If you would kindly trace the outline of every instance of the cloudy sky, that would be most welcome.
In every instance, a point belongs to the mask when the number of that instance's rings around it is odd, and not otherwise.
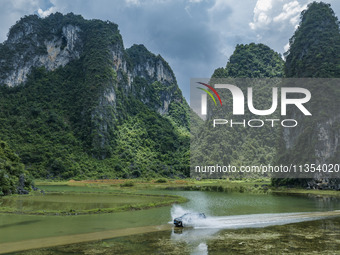
[[[299,22],[300,12],[312,1],[307,0],[181,0],[48,0],[0,0],[0,42],[4,41],[10,27],[23,15],[36,14],[44,17],[54,12],[82,14],[83,18],[109,20],[118,24],[126,49],[134,44],[143,44],[151,51],[156,54],[161,54],[174,70],[179,85],[185,97],[189,100],[189,92],[190,78],[199,77],[199,78],[210,77],[214,70],[219,67],[224,67],[237,44],[254,42],[266,44],[278,52],[283,54],[288,48],[288,42]],[[324,0],[324,2],[330,3],[337,16],[340,17],[340,0]]]

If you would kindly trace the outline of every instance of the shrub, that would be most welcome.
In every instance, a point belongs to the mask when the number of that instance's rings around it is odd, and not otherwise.
[[[134,186],[134,182],[130,181],[127,181],[119,185],[122,187],[133,187]]]
[[[167,180],[165,178],[161,178],[159,179],[158,179],[154,182],[157,183],[167,183]]]

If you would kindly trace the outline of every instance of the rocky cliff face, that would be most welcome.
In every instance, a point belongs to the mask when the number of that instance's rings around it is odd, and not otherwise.
[[[129,49],[127,51],[128,55],[133,64],[129,76],[133,82],[134,77],[141,77],[145,79],[149,83],[159,82],[163,85],[163,89],[159,91],[158,105],[155,106],[158,112],[163,115],[168,114],[169,110],[169,106],[172,101],[181,99],[179,97],[173,96],[177,89],[173,84],[177,84],[174,74],[169,66],[160,55],[157,56],[151,53],[142,45],[134,45]],[[144,86],[141,91],[143,95],[141,98],[142,102],[149,103],[150,99],[145,93],[146,89]]]
[[[339,142],[340,135],[339,92],[340,85],[338,80],[332,78],[340,78],[340,31],[338,19],[335,15],[329,4],[312,2],[306,10],[302,12],[300,25],[290,40],[290,49],[286,54],[285,73],[286,77],[292,78],[323,78],[318,80],[314,79],[309,79],[308,86],[312,96],[308,106],[312,112],[312,116],[308,117],[301,116],[295,111],[290,112],[287,117],[294,118],[299,121],[299,126],[291,130],[287,129],[283,129],[282,143],[279,152],[280,157],[278,162],[283,163],[287,162],[295,164],[316,164],[316,166],[324,164],[339,164],[340,149]],[[317,188],[320,183],[325,183],[332,184],[328,187],[334,188],[333,184],[340,183],[339,175],[337,174],[333,175],[321,173],[315,170],[315,174],[308,175],[314,179],[308,182],[301,180],[292,180],[295,182]]]
[[[315,152],[316,160],[317,164],[323,164],[329,162],[336,162],[336,155],[339,150],[340,146],[339,147],[340,139],[340,115],[338,115],[333,117],[322,123],[318,123],[316,128],[317,132],[317,143],[315,148]]]
[[[304,117],[293,111],[288,117],[299,121],[299,125],[293,129],[291,128],[283,128],[283,139],[286,153],[292,154],[289,160],[293,163],[303,164],[303,162],[310,162],[319,165],[333,163],[337,163],[336,158],[340,148],[339,144],[340,140],[340,115],[335,112],[335,116],[324,119],[323,117],[321,121],[306,121]],[[316,118],[320,117],[320,113],[316,112],[313,116]],[[295,152],[299,151],[299,153]]]
[[[177,84],[175,76],[167,62],[160,55],[156,56],[141,45],[134,45],[126,50],[117,25],[111,22],[96,20],[86,20],[79,16],[72,14],[64,15],[57,13],[43,19],[35,15],[24,17],[11,28],[7,40],[0,45],[0,86],[4,91],[0,96],[7,97],[7,90],[21,95],[13,101],[17,101],[19,97],[27,104],[22,110],[28,114],[21,115],[20,111],[13,110],[18,116],[12,115],[14,123],[25,118],[43,118],[49,131],[44,131],[43,136],[53,132],[56,137],[60,137],[60,132],[70,132],[58,146],[63,146],[75,138],[71,145],[78,148],[78,159],[84,156],[79,152],[83,151],[98,160],[120,158],[112,164],[119,164],[119,170],[129,174],[132,170],[139,173],[134,176],[140,176],[140,169],[160,165],[165,169],[172,168],[166,164],[177,164],[176,169],[187,168],[187,162],[179,167],[179,162],[183,162],[189,144],[180,147],[180,138],[188,129],[189,108]],[[123,159],[117,153],[125,153],[121,146],[132,146],[133,139],[127,144],[120,145],[119,138],[124,132],[120,130],[130,129],[131,134],[125,138],[129,139],[138,132],[143,133],[144,142],[134,148],[135,153]],[[46,155],[44,168],[51,169],[49,174],[55,175],[54,169],[59,169],[68,159],[59,160],[66,152],[61,152],[58,159],[52,160]],[[140,125],[131,125],[135,122],[153,125],[151,131]],[[29,151],[26,163],[39,165],[30,160],[33,152]],[[15,132],[8,132],[8,138],[16,142]],[[35,140],[41,131],[37,131],[37,136],[29,130],[28,135]],[[20,152],[20,147],[13,142],[14,147]],[[7,112],[0,112],[0,118],[5,116]],[[180,134],[176,129],[187,130]],[[187,143],[187,138],[184,134],[183,138]],[[154,156],[160,153],[166,156]],[[13,104],[13,109],[19,107]],[[59,127],[54,127],[57,122]],[[140,158],[141,162],[136,163]]]
[[[11,29],[8,39],[4,42],[3,47],[15,52],[5,61],[1,59],[0,66],[1,69],[11,66],[6,73],[1,73],[0,83],[13,87],[25,82],[32,68],[39,67],[44,67],[49,71],[53,71],[59,67],[63,67],[71,61],[79,58],[83,53],[83,49],[86,38],[82,34],[81,28],[75,24],[66,24],[59,28],[62,31],[56,32],[56,28],[50,28],[50,39],[43,38],[39,38],[38,28],[36,22],[28,21],[23,19]],[[167,86],[170,86],[177,83],[174,74],[169,66],[161,56],[156,56],[150,52],[142,45],[135,45],[128,49],[126,54],[125,50],[121,41],[108,46],[110,61],[115,72],[120,74],[117,78],[117,82],[123,82],[124,88],[128,92],[132,85],[135,77],[142,77],[150,83],[157,81]],[[104,92],[98,104],[100,104],[105,97],[110,105],[115,101],[115,93],[112,87]],[[168,106],[171,102],[172,96],[163,94],[164,100],[163,104],[165,108],[160,108],[159,112],[163,114],[168,113]],[[127,81],[122,80],[127,77]]]
[[[60,67],[64,67],[69,63],[76,60],[93,61],[89,59],[89,53],[96,50],[103,55],[92,56],[96,58],[101,57],[103,66],[109,72],[104,74],[103,70],[91,69],[92,75],[106,77],[100,81],[93,81],[91,85],[96,87],[95,102],[90,113],[92,125],[91,132],[93,138],[92,146],[103,150],[110,145],[110,137],[116,121],[120,118],[120,114],[117,110],[117,101],[124,101],[123,97],[134,96],[162,115],[169,115],[169,107],[173,102],[186,104],[177,85],[176,79],[170,67],[161,56],[157,56],[148,51],[143,45],[134,45],[129,50],[125,49],[116,25],[108,22],[99,22],[96,27],[91,28],[90,21],[80,22],[82,18],[70,14],[66,16],[55,14],[45,19],[41,19],[36,16],[29,16],[24,18],[11,28],[8,39],[0,47],[2,52],[8,51],[4,58],[0,60],[0,69],[5,71],[0,74],[0,84],[5,84],[11,88],[25,83],[33,68],[42,67],[49,71],[53,71]],[[104,29],[108,33],[112,34],[112,38],[95,45],[90,37],[100,36],[100,29]],[[103,152],[100,157],[104,159],[107,155]],[[89,80],[94,78],[89,76]],[[118,93],[119,89],[123,93]]]
[[[1,73],[0,83],[13,87],[25,82],[32,68],[37,67],[45,67],[47,70],[52,71],[61,66],[64,66],[71,61],[80,58],[82,42],[79,32],[81,31],[79,27],[70,24],[62,27],[60,35],[52,32],[51,39],[46,39],[44,40],[38,36],[37,31],[40,29],[32,22],[28,22],[22,21],[21,23],[17,23],[12,29],[9,34],[8,40],[4,42],[3,47],[8,49],[15,54],[12,54],[4,62],[4,58],[0,63],[0,69],[2,70],[7,68],[9,69],[6,73]],[[16,51],[19,47],[20,51]]]

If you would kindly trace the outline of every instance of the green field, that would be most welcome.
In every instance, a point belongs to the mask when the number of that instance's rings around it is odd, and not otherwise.
[[[119,190],[98,185],[93,186],[89,185],[82,186],[61,184],[50,183],[50,185],[42,185],[38,187],[44,192],[35,192],[28,195],[17,195],[0,198],[0,212],[5,213],[43,214],[44,215],[72,215],[98,213],[109,213],[123,211],[147,209],[154,207],[170,205],[174,203],[180,203],[187,200],[179,196],[140,194],[123,189]]]
[[[135,194],[141,193],[146,194],[149,190],[153,194],[158,190],[167,190],[208,191],[229,192],[252,193],[270,193],[293,194],[324,196],[340,196],[340,191],[332,190],[316,190],[300,188],[276,187],[271,186],[271,178],[233,180],[225,179],[204,179],[200,180],[190,179],[170,179],[164,178],[151,180],[139,178],[140,179],[112,179],[102,180],[80,181],[63,181],[59,182],[39,181],[34,182],[39,188],[47,192],[60,192],[97,193],[122,193]]]

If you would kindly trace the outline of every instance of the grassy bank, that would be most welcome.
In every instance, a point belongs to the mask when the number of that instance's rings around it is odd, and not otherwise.
[[[185,202],[187,201],[184,197],[169,195],[157,195],[157,190],[211,191],[231,193],[232,192],[261,194],[265,193],[272,194],[283,194],[318,196],[340,196],[340,192],[332,190],[310,190],[299,188],[284,188],[286,187],[275,188],[270,185],[270,179],[222,180],[203,180],[185,179],[179,180],[162,178],[153,180],[137,179],[116,179],[73,181],[75,180],[54,182],[44,180],[36,181],[35,183],[39,190],[28,195],[17,195],[0,198],[0,213],[14,213],[44,215],[72,215],[87,214],[110,213],[135,210],[139,210]]]
[[[118,179],[96,180],[72,181],[56,182],[36,181],[37,186],[47,191],[60,192],[70,192],[74,191],[83,192],[112,192],[135,193],[139,191],[156,190],[160,189],[171,190],[202,191],[232,192],[249,193],[265,193],[288,194],[295,194],[319,196],[340,196],[340,191],[330,190],[315,190],[300,188],[276,187],[271,186],[271,181],[269,178],[257,179],[231,180],[227,180],[205,179],[201,180],[189,179],[180,179],[182,180],[160,178],[162,179],[147,180],[143,179]]]
[[[43,193],[39,192],[35,192],[29,195],[19,195],[4,197],[0,199],[0,213],[14,213],[38,215],[76,215],[87,214],[110,213],[126,211],[147,209],[157,207],[170,205],[176,203],[186,202],[187,200],[183,197],[171,195],[160,195],[138,194],[134,192],[115,192],[105,189],[88,187],[61,185],[46,185]],[[52,191],[47,191],[49,187]]]
[[[269,191],[270,179],[260,179],[238,180],[205,180],[183,179],[179,180],[162,178],[160,179],[149,180],[141,179],[117,179],[95,180],[72,181],[56,182],[36,181],[36,185],[40,188],[48,191],[61,192],[74,190],[76,189],[82,192],[89,192],[93,191],[100,192],[121,192],[128,193],[149,190],[166,190],[209,191],[232,192],[242,192],[261,193]]]
[[[340,191],[332,190],[315,190],[311,189],[295,188],[290,188],[283,187],[279,188],[271,188],[271,192],[273,193],[280,194],[284,194],[301,195],[320,196],[333,196],[340,197]]]

